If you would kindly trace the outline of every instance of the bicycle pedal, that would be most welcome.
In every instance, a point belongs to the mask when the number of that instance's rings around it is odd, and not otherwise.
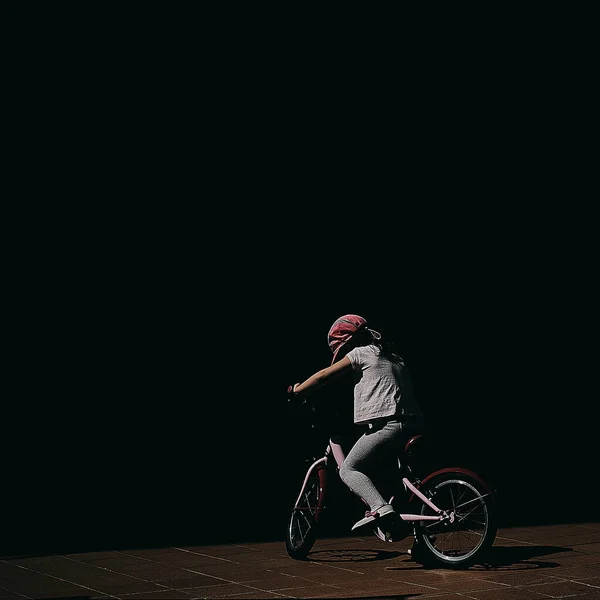
[[[399,541],[405,538],[410,534],[411,530],[410,525],[398,517],[397,519],[395,519],[387,525],[385,534],[387,539],[389,537],[391,541]]]

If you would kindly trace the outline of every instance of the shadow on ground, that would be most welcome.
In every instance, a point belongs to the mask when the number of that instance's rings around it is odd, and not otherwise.
[[[530,545],[532,546],[493,546],[483,561],[472,566],[468,570],[486,570],[505,571],[554,568],[560,566],[559,563],[536,559],[558,553],[571,552],[572,548],[564,547]],[[385,558],[391,558],[403,553],[383,553],[389,556],[374,556],[370,558],[365,558],[365,554],[380,554],[375,551],[353,550],[346,550],[355,554],[355,557],[344,558],[342,553],[331,553],[329,560],[333,561],[354,560],[358,561],[365,560],[381,560]],[[436,569],[444,568],[437,565],[425,565],[415,562],[415,568]],[[406,570],[406,564],[402,567],[388,567],[389,570]]]
[[[393,552],[381,550],[361,549],[346,549],[340,550],[330,549],[311,552],[307,558],[308,561],[317,562],[333,562],[337,563],[344,562],[369,562],[396,558],[406,554],[398,551]]]
[[[551,568],[559,566],[556,562],[540,561],[536,559],[558,553],[571,552],[572,548],[564,547],[529,545],[527,546],[496,546],[492,547],[488,555],[487,566],[494,569],[501,569],[505,568],[516,569]]]

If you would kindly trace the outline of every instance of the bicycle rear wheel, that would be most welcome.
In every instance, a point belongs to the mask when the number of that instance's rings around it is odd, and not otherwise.
[[[288,522],[286,533],[286,549],[289,556],[294,559],[299,560],[305,559],[317,538],[318,528],[323,512],[326,492],[327,470],[323,467],[318,467],[311,472],[304,488],[302,495],[291,512]]]
[[[420,490],[439,508],[446,512],[450,517],[442,521],[423,521],[416,524],[416,539],[415,560],[424,564],[454,568],[465,568],[474,564],[481,560],[494,541],[497,533],[497,514],[493,497],[480,480],[463,471],[441,473],[423,484]],[[437,514],[428,506],[423,504],[420,513],[424,515],[433,515]]]

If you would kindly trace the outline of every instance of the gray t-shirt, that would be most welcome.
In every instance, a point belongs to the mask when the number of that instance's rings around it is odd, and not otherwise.
[[[414,394],[409,373],[405,366],[392,361],[382,355],[380,349],[374,345],[354,347],[346,354],[352,365],[354,380],[354,422],[358,424],[367,422],[375,419],[393,416],[397,411],[407,415],[423,416]]]

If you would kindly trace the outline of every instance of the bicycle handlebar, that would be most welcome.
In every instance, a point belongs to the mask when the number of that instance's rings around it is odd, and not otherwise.
[[[300,404],[307,404],[307,400],[306,397],[298,395],[299,394],[294,393],[293,389],[294,385],[290,385],[287,389],[287,399],[288,403],[292,403],[294,402]]]

